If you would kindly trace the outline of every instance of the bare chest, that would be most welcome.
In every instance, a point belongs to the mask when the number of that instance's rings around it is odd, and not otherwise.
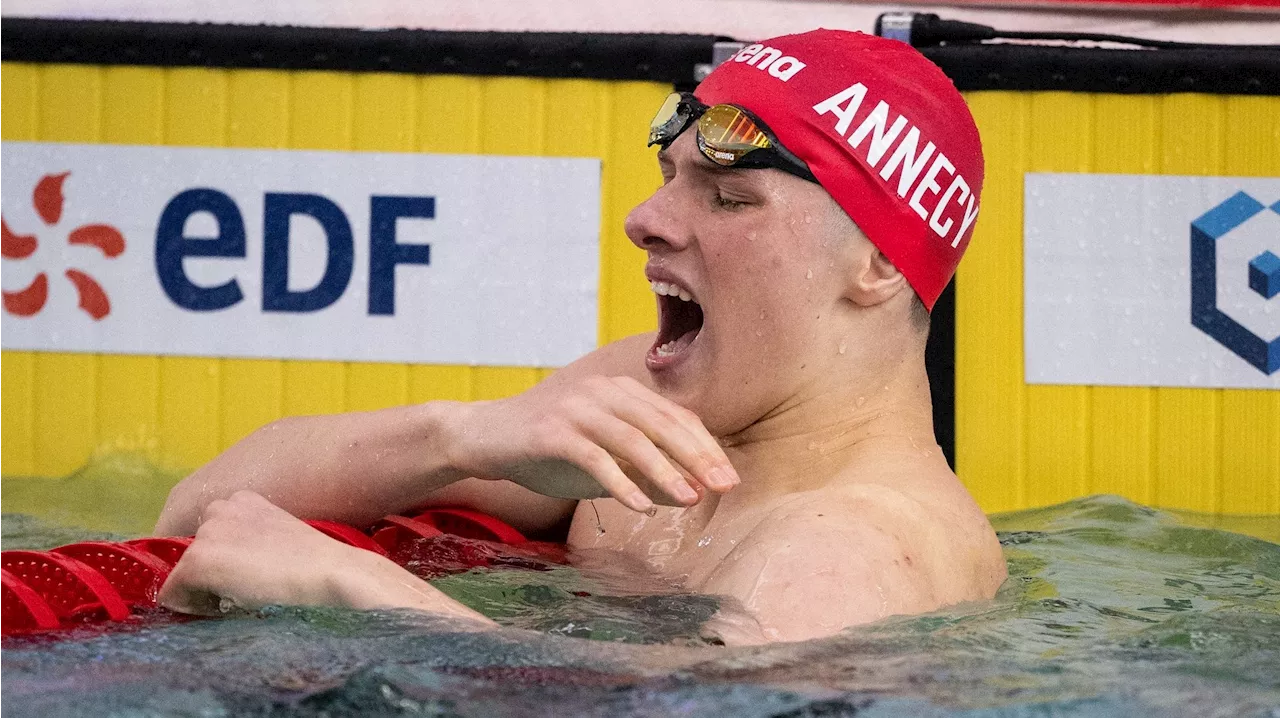
[[[619,561],[644,567],[659,578],[697,592],[717,568],[742,556],[734,552],[772,512],[785,507],[792,518],[789,523],[801,537],[814,538],[804,527],[803,507],[812,507],[815,519],[830,518],[840,502],[825,494],[777,501],[749,509],[719,505],[719,500],[706,500],[688,509],[658,508],[653,516],[635,513],[612,499],[579,502],[568,538],[570,547],[617,552]],[[988,598],[1006,577],[1000,547],[984,516],[974,507],[969,517],[954,510],[931,510],[932,503],[913,502],[899,506],[903,499],[895,493],[877,489],[856,494],[880,507],[875,512],[849,513],[841,521],[882,523],[886,532],[893,535],[896,547],[892,553],[862,555],[862,560],[892,571],[889,564],[901,559],[934,588],[938,605],[964,600]],[[913,520],[899,525],[881,520],[885,516],[914,516]],[[967,498],[967,493],[943,504],[952,507]],[[850,555],[864,550],[860,547],[848,546]]]
[[[640,563],[660,577],[696,590],[710,573],[726,558],[750,529],[752,521],[717,515],[713,502],[707,502],[685,509],[658,507],[653,516],[635,513],[610,499],[579,502],[568,538],[569,545],[576,549],[608,550],[621,553],[620,560]]]

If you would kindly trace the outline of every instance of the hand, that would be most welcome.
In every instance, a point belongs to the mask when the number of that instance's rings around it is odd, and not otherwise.
[[[231,607],[252,611],[270,604],[305,605],[348,605],[340,578],[366,572],[371,561],[380,557],[333,540],[254,493],[241,490],[225,500],[213,501],[204,509],[195,538],[160,590],[158,601],[165,608],[184,613],[216,615]]]
[[[696,415],[629,378],[593,376],[572,380],[550,380],[512,398],[458,406],[459,420],[455,428],[455,467],[479,478],[507,479],[548,496],[571,499],[591,499],[610,495],[633,510],[646,512],[656,504],[691,505],[699,501],[705,489],[724,494],[738,484],[740,480],[722,449]]]

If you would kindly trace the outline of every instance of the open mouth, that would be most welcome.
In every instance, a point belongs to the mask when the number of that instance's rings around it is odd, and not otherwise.
[[[650,286],[658,296],[659,306],[659,332],[650,356],[660,364],[672,360],[686,350],[695,340],[703,325],[704,317],[701,305],[693,297],[689,291],[674,284],[654,280]]]

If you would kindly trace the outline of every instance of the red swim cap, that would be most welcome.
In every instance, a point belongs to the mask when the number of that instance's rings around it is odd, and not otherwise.
[[[971,237],[979,206],[984,167],[978,130],[960,93],[936,65],[905,43],[856,32],[817,30],[765,40],[747,47],[715,69],[694,93],[706,104],[731,103],[745,108],[765,122],[785,147],[804,160],[825,189],[875,245],[900,271],[930,310],[953,275]]]

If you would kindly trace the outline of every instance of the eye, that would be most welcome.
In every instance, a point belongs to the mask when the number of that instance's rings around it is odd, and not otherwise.
[[[727,198],[718,192],[715,197],[715,203],[720,207],[726,209],[736,209],[746,205],[748,203]]]

